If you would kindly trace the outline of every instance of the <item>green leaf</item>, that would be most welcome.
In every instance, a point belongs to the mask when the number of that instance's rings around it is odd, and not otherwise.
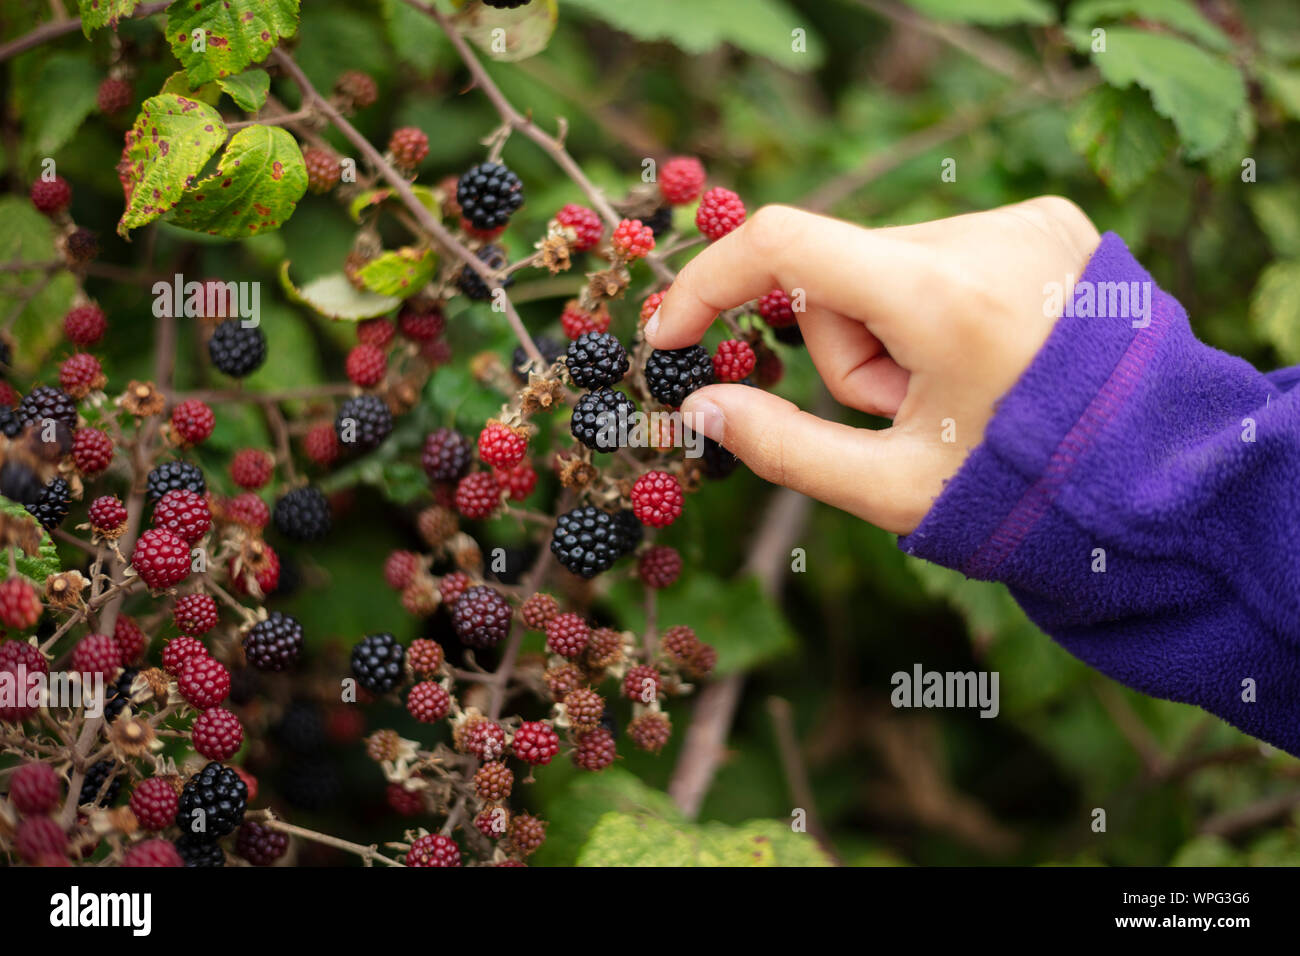
[[[364,213],[381,205],[394,197],[394,191],[388,187],[361,191],[349,204],[349,214],[355,222],[360,222]],[[432,188],[412,183],[411,189],[418,200],[436,217],[441,217],[441,206],[437,194]]]
[[[408,298],[429,282],[433,275],[438,259],[432,249],[405,247],[396,251],[386,252],[370,261],[357,272],[365,286],[371,291],[381,295]]]
[[[1207,19],[1187,0],[1082,0],[1070,7],[1068,19],[1071,26],[1092,26],[1102,22],[1129,18],[1163,24],[1206,46],[1219,51],[1229,51],[1232,47],[1232,41],[1221,29]]]
[[[357,321],[389,313],[400,306],[402,300],[391,296],[382,296],[371,292],[357,290],[342,273],[331,274],[317,278],[300,287],[295,286],[289,276],[290,261],[286,260],[280,267],[281,284],[291,301],[307,306],[323,316],[336,320]]]
[[[211,107],[197,100],[173,94],[161,94],[145,101],[132,129],[128,133],[123,158],[127,165],[128,202],[116,230],[125,238],[131,229],[147,224],[170,210],[180,202],[186,186],[200,171],[225,139],[227,130],[218,113]]]
[[[1100,86],[1087,94],[1075,109],[1069,131],[1070,143],[1075,150],[1086,156],[1096,173],[1116,197],[1123,198],[1148,178],[1165,159],[1178,140],[1172,125],[1153,110],[1146,94],[1138,90]]]
[[[1126,88],[1135,83],[1150,92],[1155,111],[1172,120],[1191,160],[1201,159],[1221,145],[1233,131],[1239,111],[1246,101],[1245,85],[1240,73],[1230,62],[1177,37],[1128,27],[1111,27],[1106,30],[1106,50],[1091,53],[1092,59],[1106,81],[1115,87]],[[1091,52],[1091,38],[1086,30],[1074,28],[1068,31],[1077,48],[1085,52]]]
[[[715,674],[722,675],[750,669],[788,653],[796,646],[796,640],[779,608],[763,591],[756,578],[748,575],[722,580],[705,573],[695,573],[657,594],[657,615],[660,631],[681,624],[692,626],[702,641],[714,646],[719,653]],[[611,604],[622,609],[624,626],[641,633],[645,626],[639,582],[623,581],[611,588]]]
[[[525,59],[535,55],[545,48],[555,28],[558,16],[556,0],[541,0],[510,9],[499,9],[482,4],[473,4],[462,9],[454,19],[459,31],[492,59],[511,62]]]
[[[1300,70],[1283,68],[1266,64],[1258,69],[1258,76],[1263,87],[1268,94],[1281,108],[1285,114],[1294,120],[1300,120]]]
[[[416,10],[402,0],[382,0],[381,9],[387,30],[387,36],[399,61],[410,65],[423,74],[431,74],[442,59],[452,48],[436,22],[420,10]]]
[[[704,4],[696,0],[658,0],[651,4],[640,0],[565,0],[565,12],[577,8],[641,40],[671,42],[688,54],[704,54],[729,44],[749,53],[767,58],[790,70],[809,71],[820,65],[826,53],[821,40],[809,27],[807,19],[796,13],[782,0],[712,0]],[[798,52],[795,47],[796,30],[802,30],[807,52]]]
[[[164,83],[160,90],[160,94],[170,93],[201,101],[215,107],[219,101],[222,91],[220,86],[214,82],[205,83],[196,88],[191,87],[185,71],[180,70],[171,74]]]
[[[607,813],[613,812],[650,814],[660,819],[676,822],[685,822],[676,806],[666,794],[649,786],[622,766],[615,766],[596,774],[582,773],[571,778],[567,785],[545,797],[544,816],[549,822],[546,841],[530,862],[544,866],[573,865],[597,822]]]
[[[50,536],[21,504],[0,496],[0,512],[10,521],[17,521],[30,526],[30,534],[40,539],[36,554],[29,555],[21,548],[15,547],[15,563],[18,573],[30,579],[38,586],[42,585],[48,576],[59,572],[61,568],[56,547]],[[9,563],[7,555],[0,555],[0,581],[9,576]]]
[[[1247,193],[1247,200],[1261,228],[1267,236],[1276,256],[1286,258],[1300,258],[1300,184],[1294,183],[1279,184],[1260,184],[1252,186]]]
[[[909,6],[934,19],[997,26],[1019,23],[1042,25],[1053,23],[1055,19],[1051,6],[1041,0],[906,0]]]
[[[291,216],[307,187],[307,175],[300,148],[290,133],[278,127],[255,125],[241,130],[233,137],[221,157],[216,171],[205,179],[187,188],[180,201],[166,216],[170,222],[193,231],[231,238],[246,238],[263,231],[276,229]]]
[[[88,38],[94,30],[110,25],[115,29],[120,18],[131,16],[140,0],[79,0],[79,8],[81,17],[83,34]]]
[[[1272,263],[1262,273],[1252,296],[1249,313],[1251,322],[1274,347],[1287,364],[1300,362],[1300,260],[1283,260]]]
[[[234,76],[218,78],[217,83],[240,108],[249,113],[254,113],[262,108],[268,95],[270,79],[268,73],[261,69],[251,69]]]
[[[250,64],[262,62],[282,38],[293,36],[297,30],[299,0],[177,0],[167,10],[167,33],[174,54],[184,66],[192,84],[198,85],[208,81],[241,73]],[[205,36],[205,50],[195,52],[194,39],[200,30]]]
[[[77,281],[63,268],[50,273],[40,269],[0,273],[0,316],[14,316],[9,332],[22,347],[15,350],[14,361],[18,370],[26,376],[34,375],[50,351],[61,342],[62,333],[61,322],[56,319],[67,311],[77,290]],[[57,228],[50,219],[38,212],[26,198],[11,195],[0,198],[0,221],[4,224],[0,234],[0,263],[46,263],[58,260],[55,242]]]
[[[20,75],[15,78],[15,100],[23,126],[23,154],[25,162],[30,163],[52,156],[71,139],[96,106],[96,92],[100,79],[99,72],[86,56],[66,53],[52,54],[31,76]]]
[[[751,821],[736,828],[718,823],[692,824],[666,821],[650,815],[612,812],[601,816],[577,860],[578,866],[663,866],[734,867],[825,866],[832,865],[809,835],[792,832],[788,824],[773,821]]]

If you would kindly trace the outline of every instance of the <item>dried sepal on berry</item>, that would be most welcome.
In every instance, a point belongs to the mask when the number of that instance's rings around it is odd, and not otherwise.
[[[123,393],[116,401],[119,406],[138,418],[145,418],[162,413],[166,405],[165,397],[152,382],[143,382],[132,380]]]

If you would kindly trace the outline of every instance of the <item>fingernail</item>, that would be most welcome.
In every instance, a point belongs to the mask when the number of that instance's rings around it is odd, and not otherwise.
[[[725,418],[722,409],[711,401],[702,399],[689,400],[683,408],[684,424],[692,430],[722,444],[725,427]]]
[[[651,341],[656,333],[660,322],[660,309],[656,309],[645,325],[644,334],[647,341]]]

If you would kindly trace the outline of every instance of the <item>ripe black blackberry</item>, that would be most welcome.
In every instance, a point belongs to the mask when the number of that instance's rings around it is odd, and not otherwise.
[[[346,447],[364,451],[373,449],[383,442],[393,429],[393,417],[387,405],[376,395],[364,394],[350,398],[343,402],[335,419],[335,430],[340,442]]]
[[[575,405],[571,419],[571,431],[575,438],[591,449],[604,452],[610,452],[620,447],[629,425],[629,417],[637,411],[635,405],[629,397],[619,391],[604,387],[583,395]]]
[[[495,647],[509,633],[512,617],[512,608],[508,601],[493,588],[485,585],[476,585],[468,589],[455,603],[452,609],[452,622],[458,637],[468,646],[484,649]]]
[[[623,554],[629,554],[636,550],[643,539],[644,531],[644,526],[632,509],[623,509],[615,513],[615,524],[623,537]]]
[[[244,378],[263,365],[267,355],[267,345],[265,336],[259,327],[245,327],[240,319],[227,319],[218,325],[209,341],[208,349],[211,361],[220,371],[234,378]]]
[[[650,215],[641,219],[643,225],[649,227],[656,239],[671,229],[673,224],[673,209],[671,205],[666,204],[659,207]]]
[[[230,833],[242,822],[247,805],[247,786],[235,770],[213,760],[186,782],[181,793],[176,822],[183,836],[192,836],[196,841],[212,842]]]
[[[622,380],[629,368],[628,352],[615,336],[607,332],[586,332],[569,344],[566,355],[566,364],[571,378],[576,385],[583,388],[596,388],[613,385]]]
[[[244,636],[242,644],[248,663],[257,670],[275,672],[286,670],[297,661],[302,652],[304,644],[303,628],[297,619],[280,611],[271,611],[266,619],[255,624]]]
[[[343,793],[343,782],[338,769],[330,760],[319,757],[296,759],[286,767],[280,782],[281,792],[289,804],[298,809],[311,812],[322,811],[338,803]]]
[[[698,344],[675,350],[653,350],[646,362],[645,376],[648,389],[655,398],[666,405],[675,407],[680,405],[689,394],[713,381],[712,359],[707,349]]]
[[[0,404],[0,432],[9,438],[13,438],[22,432],[24,425],[17,415],[14,409],[4,404]]]
[[[77,426],[77,411],[75,401],[62,389],[44,385],[37,385],[19,403],[16,413],[18,418],[24,426],[37,425],[47,419],[51,419],[62,424],[71,429]]]
[[[474,450],[471,440],[452,428],[444,427],[438,429],[427,436],[423,447],[421,461],[428,477],[433,481],[456,481],[465,475],[472,461]]]
[[[225,855],[219,843],[206,840],[199,835],[184,834],[173,843],[186,868],[202,868],[221,867],[225,865]]]
[[[125,668],[117,678],[106,687],[106,695],[104,709],[105,721],[111,723],[126,707],[130,701],[130,689],[136,677],[140,672],[138,668]]]
[[[463,215],[476,230],[488,232],[504,227],[508,222],[512,213],[522,205],[524,196],[522,184],[517,175],[504,164],[497,162],[484,162],[469,169],[458,179],[456,197]]]
[[[106,759],[93,764],[86,772],[80,792],[78,803],[83,806],[88,805],[103,807],[112,806],[121,790],[121,775],[114,778],[101,797],[99,795],[106,781],[115,768],[115,762],[111,759]]]
[[[797,324],[773,329],[773,333],[776,339],[783,344],[791,346],[800,346],[804,344],[804,340],[801,329]]]
[[[199,467],[189,462],[174,460],[160,464],[151,470],[147,478],[147,491],[150,501],[156,501],[164,496],[168,491],[186,489],[200,495],[206,494],[206,482]]]
[[[557,519],[550,545],[552,552],[566,569],[585,578],[590,578],[608,569],[626,552],[627,539],[616,516],[595,506],[585,505],[560,515]]]
[[[484,301],[492,298],[492,290],[477,272],[467,264],[462,267],[457,279],[457,287],[469,298],[476,301]],[[508,260],[503,250],[495,245],[484,245],[477,253],[478,258],[491,269],[498,272],[508,266]],[[513,285],[513,276],[506,276],[498,282],[503,289]]]
[[[332,524],[329,502],[319,489],[308,486],[292,489],[278,501],[273,512],[273,520],[280,533],[294,541],[309,542],[321,539],[330,531]]]
[[[405,650],[391,633],[375,633],[367,636],[353,648],[351,656],[351,669],[359,684],[373,694],[384,694],[395,688],[402,678]]]
[[[702,464],[704,473],[707,478],[715,480],[724,479],[732,474],[740,463],[738,458],[719,443],[709,438],[705,438],[702,456]]]
[[[66,516],[71,505],[71,490],[66,480],[56,476],[45,485],[34,502],[27,503],[25,507],[47,531],[58,527]]]
[[[534,338],[534,343],[548,364],[552,364],[565,354],[566,348],[564,343],[548,336],[539,336]],[[516,346],[512,354],[511,368],[516,379],[521,383],[526,383],[527,377],[525,369],[529,361],[529,357],[522,346]]]
[[[275,739],[286,751],[299,756],[317,755],[325,750],[327,744],[325,719],[320,708],[315,702],[300,698],[289,705],[274,730]]]

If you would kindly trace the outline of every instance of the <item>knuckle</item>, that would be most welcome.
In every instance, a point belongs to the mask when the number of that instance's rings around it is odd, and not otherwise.
[[[761,207],[749,218],[745,230],[751,251],[756,255],[771,258],[783,249],[797,244],[796,234],[802,214],[792,207],[772,204]]]

